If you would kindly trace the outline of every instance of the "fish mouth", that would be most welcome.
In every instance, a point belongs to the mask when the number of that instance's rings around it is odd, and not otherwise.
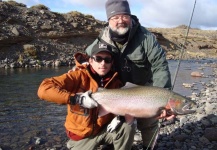
[[[182,109],[184,113],[185,112],[187,114],[195,113],[196,111],[195,109],[194,111],[196,103],[194,102],[190,102],[188,103],[185,105],[184,105]]]
[[[191,114],[196,112],[195,107],[196,103],[191,101],[192,102],[185,103],[182,107],[175,109],[177,108],[171,108],[173,113],[176,115],[182,115]]]

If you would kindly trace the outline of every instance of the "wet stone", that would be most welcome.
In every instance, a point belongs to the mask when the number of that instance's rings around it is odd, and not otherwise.
[[[175,136],[174,139],[180,141],[185,141],[188,137],[189,136],[185,134],[182,134]]]
[[[206,129],[205,130],[204,137],[205,137],[210,141],[217,141],[217,135],[216,137],[217,133],[217,129],[215,128],[208,128]]]

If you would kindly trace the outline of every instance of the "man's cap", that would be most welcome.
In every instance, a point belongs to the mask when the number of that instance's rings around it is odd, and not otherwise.
[[[107,0],[107,1],[105,5],[107,17],[108,20],[113,16],[121,14],[130,15],[131,15],[131,13],[128,1],[126,0]]]
[[[112,55],[113,54],[112,49],[112,47],[103,43],[100,42],[100,43],[95,44],[91,50],[90,55],[92,56],[98,53],[103,51],[108,52]]]

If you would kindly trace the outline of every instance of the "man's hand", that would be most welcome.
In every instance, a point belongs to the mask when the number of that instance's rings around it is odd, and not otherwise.
[[[113,119],[109,125],[107,126],[107,130],[108,132],[112,132],[116,129],[124,122],[126,122],[128,125],[132,126],[135,122],[135,118],[129,115],[125,115],[124,117],[122,116],[117,116],[114,118]]]
[[[162,110],[161,115],[160,113],[159,119],[163,119],[164,118],[166,120],[170,120],[176,117],[174,116],[176,115],[172,115],[169,113],[167,113],[171,111],[169,110]]]
[[[158,119],[162,119],[161,125],[166,126],[164,125],[169,125],[175,123],[175,118],[176,116],[172,114],[170,109],[165,109],[167,110],[162,110],[162,111],[159,117],[158,118]]]
[[[88,109],[94,108],[98,106],[98,104],[95,100],[90,97],[90,96],[92,92],[90,91],[88,91],[84,93],[78,93],[74,96],[70,98],[70,104],[74,105],[75,104],[77,103],[78,104],[85,108],[90,108]]]

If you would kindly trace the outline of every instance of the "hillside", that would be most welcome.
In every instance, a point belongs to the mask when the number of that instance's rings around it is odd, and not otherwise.
[[[169,58],[175,58],[179,57],[180,52],[183,48],[184,52],[184,59],[190,59],[194,58],[198,59],[205,58],[217,58],[217,31],[215,30],[203,30],[191,28],[190,27],[187,38],[185,41],[187,30],[187,26],[181,25],[175,28],[153,28],[149,30],[151,31],[158,35],[157,38],[158,36],[159,41],[162,46],[167,52],[168,59]]]
[[[35,60],[39,61],[44,60],[54,60],[58,59],[67,61],[72,59],[73,54],[78,51],[83,52],[86,46],[90,44],[97,36],[100,31],[106,23],[96,19],[90,15],[85,15],[77,11],[73,11],[63,14],[49,11],[49,8],[43,5],[37,5],[27,8],[25,4],[14,2],[16,1],[9,1],[7,2],[0,2],[0,60],[7,62],[21,62],[29,60]],[[197,29],[190,29],[188,38],[185,49],[185,58],[189,59],[194,58],[217,58],[217,31],[205,31]],[[186,27],[184,26],[178,26],[180,27],[167,29],[159,28],[150,28],[149,30],[154,33],[162,46],[167,52],[168,59],[176,59],[179,55],[185,37]],[[1,64],[0,68],[5,67]]]

